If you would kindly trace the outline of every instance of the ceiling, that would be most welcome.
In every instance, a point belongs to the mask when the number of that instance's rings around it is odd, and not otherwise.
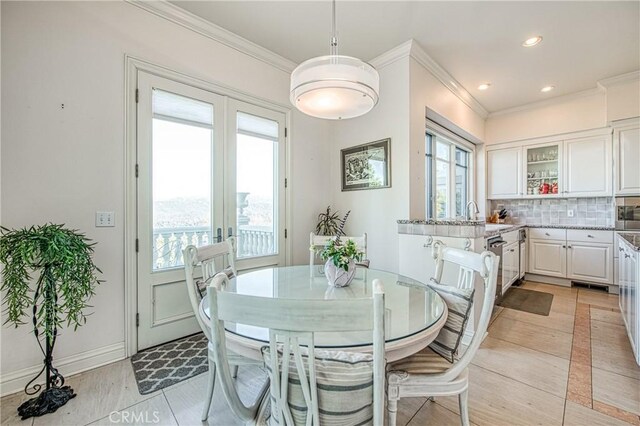
[[[516,2],[338,1],[337,6],[339,53],[369,60],[413,37],[428,54],[460,83],[490,112],[594,88],[599,80],[640,69],[640,1]],[[297,63],[312,57],[327,54],[331,27],[331,3],[327,1],[173,1],[176,5]],[[535,35],[542,35],[544,39],[538,46],[527,48],[520,46],[524,40]],[[491,82],[491,87],[483,92],[476,88],[483,82]],[[544,94],[539,90],[546,85],[556,86],[554,91]]]

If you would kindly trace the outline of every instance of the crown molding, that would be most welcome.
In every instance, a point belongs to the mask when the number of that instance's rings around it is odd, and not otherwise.
[[[423,48],[414,40],[411,39],[398,46],[382,54],[370,61],[373,66],[377,68],[382,68],[403,58],[407,57],[411,57],[435,77],[448,89],[464,103],[480,116],[484,119],[489,115],[488,111],[459,83],[443,68],[425,52]]]
[[[446,87],[464,103],[484,119],[489,115],[488,111],[457,81],[442,67],[432,58],[426,52],[415,40],[411,40],[411,56],[434,76]]]
[[[627,83],[640,80],[640,70],[604,79],[600,80],[597,83],[598,86],[604,89],[609,87]]]
[[[271,51],[248,40],[221,27],[195,15],[165,0],[155,0],[151,1],[141,0],[124,0],[128,3],[155,15],[168,20],[183,27],[227,46],[270,65],[285,72],[290,73],[294,70],[297,64]]]
[[[533,109],[556,104],[594,95],[606,93],[604,89],[599,87],[589,89],[582,91],[559,96],[514,107],[492,112],[487,117],[490,118]]]
[[[393,48],[372,59],[369,63],[377,69],[382,68],[403,58],[411,56],[411,49],[413,40],[411,39]]]

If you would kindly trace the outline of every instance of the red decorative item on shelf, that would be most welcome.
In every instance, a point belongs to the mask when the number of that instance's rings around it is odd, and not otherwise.
[[[550,190],[550,185],[547,183],[542,183],[540,187],[540,193],[543,194],[549,194]]]
[[[557,194],[558,192],[558,186],[557,182],[555,183],[554,184],[553,182],[551,191],[553,194]]]

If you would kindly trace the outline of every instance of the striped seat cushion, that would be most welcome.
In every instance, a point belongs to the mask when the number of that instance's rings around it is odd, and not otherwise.
[[[448,309],[448,317],[443,327],[437,337],[429,346],[432,350],[440,355],[450,362],[453,363],[458,354],[458,351],[473,304],[474,289],[461,289],[454,287],[440,284],[432,280],[428,285],[440,295],[446,304]]]
[[[320,424],[329,426],[336,425],[364,425],[372,423],[373,415],[373,357],[368,354],[315,350],[315,363],[318,394],[318,401]],[[305,425],[308,412],[294,358],[291,356],[289,362],[289,376],[288,403],[292,416],[296,425]],[[270,421],[270,425],[280,425],[284,424],[275,409],[275,396],[271,395],[272,408]],[[272,379],[270,347],[266,346],[261,349],[268,373]],[[308,356],[305,348],[301,348],[306,375],[308,380]],[[279,347],[279,364],[282,369],[282,353]]]
[[[435,374],[444,372],[451,367],[451,364],[439,354],[427,347],[421,351],[411,356],[387,365],[387,373],[400,372],[404,372],[412,374]]]

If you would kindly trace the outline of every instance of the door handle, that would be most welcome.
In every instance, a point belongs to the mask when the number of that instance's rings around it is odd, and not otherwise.
[[[233,229],[232,227],[228,227],[228,237],[232,237],[233,235]]]
[[[217,228],[217,236],[216,238],[218,243],[222,242],[222,230],[221,228]]]

